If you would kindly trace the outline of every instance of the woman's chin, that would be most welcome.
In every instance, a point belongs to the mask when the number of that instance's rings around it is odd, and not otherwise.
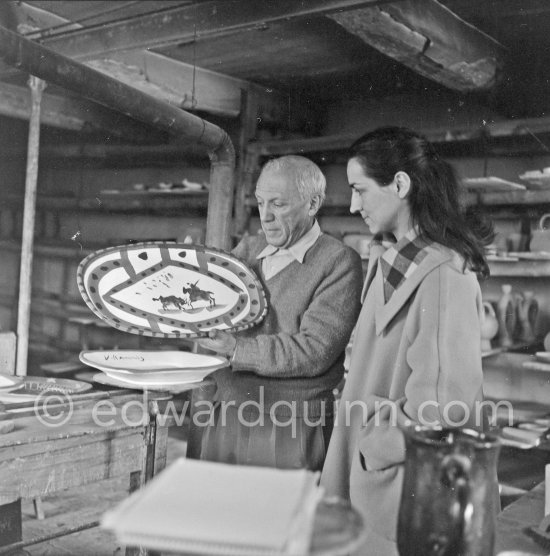
[[[374,235],[375,234],[379,232],[378,226],[369,219],[368,219],[364,221],[366,225],[369,229],[370,233]]]

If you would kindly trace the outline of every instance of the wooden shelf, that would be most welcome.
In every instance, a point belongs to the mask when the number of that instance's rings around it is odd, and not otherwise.
[[[491,272],[491,277],[550,277],[550,260],[540,261],[529,261],[523,260],[515,262],[491,261],[490,260],[489,265]]]
[[[202,211],[206,212],[208,200],[208,191],[153,190],[155,191],[127,191],[102,193],[92,198],[84,198],[53,196],[37,196],[37,208],[59,212],[81,210],[103,212],[161,212],[165,214],[172,212],[179,212],[183,210]],[[23,206],[23,198],[19,196],[8,195],[4,201],[10,207]]]
[[[82,259],[93,252],[98,249],[104,248],[106,246],[99,245],[95,248],[84,248],[62,245],[55,243],[48,244],[42,243],[35,243],[33,248],[35,255],[50,258],[77,259]],[[0,240],[0,250],[14,252],[20,255],[21,247],[20,242],[13,240]]]
[[[540,190],[530,189],[523,191],[489,192],[477,193],[468,192],[468,204],[478,204],[490,207],[491,206],[519,205],[526,206],[532,206],[550,204],[550,189]]]
[[[492,208],[500,209],[511,206],[538,208],[542,211],[547,210],[550,206],[550,189],[544,190],[536,190],[517,191],[485,192],[466,191],[464,195],[465,204],[469,206],[474,205],[482,206],[485,209],[489,210]],[[322,210],[339,211],[349,211],[350,203],[350,198],[336,197],[331,199],[327,198],[322,206]],[[257,207],[257,203],[255,198],[251,196],[246,199],[246,205],[249,209],[253,209]]]

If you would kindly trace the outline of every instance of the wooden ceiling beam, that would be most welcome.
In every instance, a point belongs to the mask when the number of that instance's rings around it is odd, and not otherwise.
[[[505,52],[503,47],[496,41],[460,18],[436,0],[405,0],[397,2],[382,4],[378,6],[358,9],[328,16],[353,34],[384,54],[413,70],[417,73],[453,90],[464,92],[488,90],[497,83]]]
[[[41,43],[55,51],[81,61],[92,67],[158,98],[187,110],[202,111],[223,116],[235,117],[239,115],[241,104],[241,89],[258,98],[259,117],[266,122],[278,122],[287,120],[288,98],[275,90],[262,87],[253,83],[187,64],[137,47],[148,46],[154,38],[148,34],[154,28],[153,34],[162,38],[165,33],[172,38],[177,33],[180,42],[194,36],[189,34],[194,24],[188,20],[193,14],[188,5],[169,11],[169,18],[165,13],[134,18],[131,23],[104,24],[93,30],[84,29],[66,19],[28,4],[22,3],[13,9],[18,11],[19,29],[33,36],[32,31],[57,26],[64,23],[68,24],[67,33],[84,33],[75,43],[73,35],[69,39],[63,35],[40,39]],[[323,0],[322,5],[357,5],[358,0]],[[223,26],[218,19],[211,23],[204,14],[211,33],[217,32],[214,24]],[[13,67],[0,72],[4,79],[14,72]],[[202,11],[207,3],[210,10],[214,10],[216,2],[207,2],[200,5]],[[233,17],[241,12],[233,7]],[[165,20],[155,21],[161,14]],[[271,2],[271,11],[275,11]]]
[[[131,19],[82,28],[66,30],[53,36],[36,37],[42,44],[72,58],[80,60],[103,56],[107,53],[146,48],[158,48],[209,37],[250,30],[256,30],[267,24],[279,21],[289,21],[294,19],[329,14],[366,6],[386,3],[389,0],[302,0],[298,2],[294,0],[255,0],[247,5],[244,10],[242,0],[212,0],[182,5],[155,13],[132,17]],[[32,22],[40,21],[38,17],[41,11],[23,2],[13,7],[27,15]]]
[[[279,122],[285,119],[288,108],[288,98],[273,90],[239,79],[208,70],[196,67],[153,52],[141,50],[118,53],[103,59],[91,60],[85,64],[132,86],[182,108],[186,110],[202,111],[223,116],[237,117],[241,109],[241,91],[246,91],[260,98],[258,116],[268,122]]]
[[[161,132],[134,120],[122,114],[89,101],[45,93],[42,98],[41,111],[41,123],[54,127],[68,130],[89,132],[96,131],[106,132],[125,139],[131,138],[135,143],[151,142],[155,141],[164,142],[167,136]],[[28,120],[31,112],[31,101],[30,92],[27,88],[5,83],[0,83],[0,114],[5,116]]]
[[[470,17],[475,18],[481,13],[489,13],[494,17],[495,21],[494,23],[498,25],[498,20],[506,18],[513,18],[518,21],[521,18],[533,17],[546,14],[550,12],[550,6],[547,0],[524,0],[520,3],[516,0],[498,0],[498,2],[480,3],[479,0],[441,0],[441,3],[453,11],[464,17]]]

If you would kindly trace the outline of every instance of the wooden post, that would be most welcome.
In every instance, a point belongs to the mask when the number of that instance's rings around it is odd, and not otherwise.
[[[40,127],[40,113],[42,93],[46,85],[44,81],[31,75],[29,79],[29,84],[31,91],[31,112],[29,126],[25,191],[22,230],[22,240],[19,285],[19,294],[17,328],[17,344],[16,375],[23,376],[27,374],[27,366],[31,296],[33,247],[36,201]]]
[[[241,93],[240,131],[237,158],[238,156],[237,174],[235,189],[235,215],[233,235],[239,241],[249,225],[250,209],[247,205],[247,201],[254,187],[253,177],[258,161],[258,157],[254,155],[251,156],[247,148],[249,142],[256,136],[259,110],[257,97],[249,91],[242,90]]]

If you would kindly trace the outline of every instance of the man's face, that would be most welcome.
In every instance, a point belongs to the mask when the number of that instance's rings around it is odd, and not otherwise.
[[[297,189],[290,179],[283,173],[276,171],[267,171],[260,175],[255,191],[262,228],[265,234],[268,243],[279,248],[286,248],[292,245],[309,230],[313,222],[315,211],[310,211],[312,202],[301,198]]]

